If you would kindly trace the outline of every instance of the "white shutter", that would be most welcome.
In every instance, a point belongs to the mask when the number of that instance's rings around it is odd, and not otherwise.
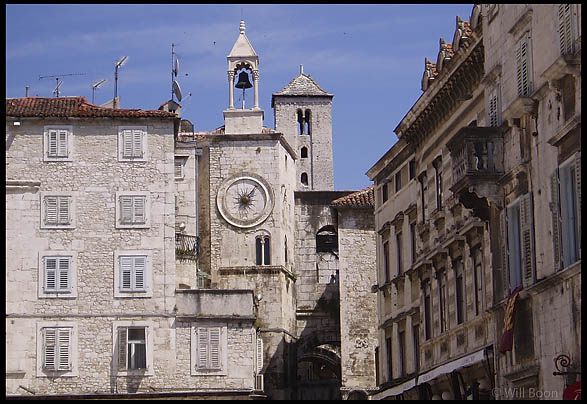
[[[120,196],[120,219],[121,223],[131,223],[133,219],[133,200],[132,196]]]
[[[532,90],[531,75],[529,37],[527,32],[521,40],[517,43],[515,56],[516,62],[516,73],[518,96],[526,97],[529,96]]]
[[[59,278],[58,285],[58,289],[61,291],[69,291],[71,284],[70,280],[71,276],[70,277],[71,269],[71,257],[60,257],[58,261],[59,262],[58,275],[59,273],[58,280]]]
[[[133,223],[144,223],[145,221],[145,199],[147,199],[143,196],[135,196],[132,198],[133,202]]]
[[[559,36],[560,50],[561,54],[574,54],[574,49],[573,21],[572,4],[560,4],[558,10]]]
[[[118,330],[118,370],[127,370],[127,337],[128,331],[126,327],[119,327]]]
[[[219,327],[209,328],[209,334],[210,356],[210,369],[221,369],[220,348],[220,334],[221,332]]]
[[[58,132],[59,133],[57,155],[61,157],[67,157],[67,154],[68,132],[63,130]]]
[[[133,257],[125,256],[120,258],[120,290],[125,290],[127,291],[132,289],[132,277],[133,261]]]
[[[209,360],[209,340],[208,329],[200,326],[197,330],[197,351],[196,365],[198,369],[207,369]]]
[[[58,360],[58,370],[71,370],[70,357],[70,335],[71,337],[70,329],[62,328],[58,330],[58,353],[59,351]]]
[[[146,257],[142,256],[134,257],[134,283],[133,290],[145,290],[145,284],[146,262]]]
[[[551,177],[551,196],[552,200],[550,204],[550,207],[552,215],[552,223],[553,229],[552,233],[553,237],[553,251],[555,272],[561,269],[563,261],[562,240],[562,219],[560,209],[560,189],[559,170],[557,166],[554,173]]]
[[[48,370],[56,370],[57,341],[57,329],[53,328],[43,328],[43,334],[44,368]]]
[[[59,196],[61,197],[57,197],[58,207],[58,223],[61,224],[69,224],[70,222],[70,198],[65,196]]]
[[[47,150],[48,156],[57,156],[58,154],[58,132],[54,130],[50,130],[48,134],[48,145]]]
[[[125,157],[129,158],[133,156],[133,132],[130,130],[124,130],[122,133],[122,153],[123,157]]]
[[[260,335],[257,336],[256,347],[256,373],[259,374],[262,372],[264,364],[263,361],[263,341],[260,336]]]
[[[57,287],[57,258],[53,257],[45,257],[44,261],[45,271],[45,280],[44,284],[46,293],[48,291],[55,291]]]
[[[133,146],[132,144],[133,149],[132,156],[135,157],[142,157],[143,155],[143,149],[142,145],[143,139],[143,132],[140,130],[133,130],[132,133],[132,140]]]
[[[49,196],[45,198],[45,224],[58,224],[58,198],[55,196]]]
[[[523,196],[520,202],[520,226],[522,265],[523,284],[525,288],[534,283],[535,279],[535,272],[534,268],[535,264],[534,251],[534,231],[532,193],[530,192]]]

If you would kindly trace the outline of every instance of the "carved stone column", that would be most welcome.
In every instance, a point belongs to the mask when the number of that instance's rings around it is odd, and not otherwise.
[[[229,92],[229,109],[234,109],[234,82],[235,72],[233,71],[228,71]]]
[[[259,98],[258,94],[259,78],[259,71],[257,70],[253,70],[254,91],[254,104],[253,108],[255,109],[259,109]]]

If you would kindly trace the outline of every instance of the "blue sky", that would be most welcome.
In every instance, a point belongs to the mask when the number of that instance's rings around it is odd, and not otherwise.
[[[171,43],[175,44],[180,66],[178,80],[184,95],[182,117],[194,123],[196,130],[212,130],[224,124],[222,110],[228,107],[227,56],[238,36],[241,15],[246,23],[246,34],[260,59],[260,106],[265,112],[264,126],[274,128],[271,94],[282,89],[300,72],[300,65],[326,91],[333,94],[333,141],[335,190],[359,190],[372,184],[365,173],[397,140],[393,130],[421,95],[420,82],[424,69],[424,57],[436,61],[441,37],[451,43],[454,36],[456,16],[469,20],[473,4],[444,5],[346,4],[279,4],[143,5],[37,5],[15,4],[6,6],[6,97],[24,97],[27,85],[31,96],[52,97],[55,79],[39,80],[39,76],[78,73],[86,75],[64,77],[60,96],[84,96],[92,102],[92,84],[102,79],[109,80],[95,92],[95,104],[103,104],[114,95],[114,63],[123,56],[129,56],[128,62],[119,70],[118,91],[122,108],[156,109],[171,97]],[[240,91],[235,91],[235,105],[240,105]],[[251,105],[247,93],[247,108]]]

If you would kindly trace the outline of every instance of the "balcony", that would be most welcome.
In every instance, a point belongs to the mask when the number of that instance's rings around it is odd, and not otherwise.
[[[180,233],[176,233],[175,239],[175,243],[176,259],[180,259],[197,260],[200,248],[200,240],[198,236],[187,235]]]
[[[446,143],[451,155],[453,184],[450,189],[458,197],[460,202],[468,209],[473,209],[474,215],[485,220],[489,220],[489,204],[501,205],[502,190],[496,181],[504,175],[503,154],[503,136],[497,127],[463,127]]]

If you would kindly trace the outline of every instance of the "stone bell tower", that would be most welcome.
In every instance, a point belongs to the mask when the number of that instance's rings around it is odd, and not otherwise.
[[[245,23],[241,19],[240,26],[240,33],[230,53],[227,58],[228,68],[229,105],[227,110],[223,111],[225,122],[225,134],[230,135],[234,134],[255,133],[261,133],[264,116],[264,112],[259,107],[259,93],[258,89],[259,83],[259,58],[255,52],[245,33]],[[245,109],[244,99],[241,109],[235,108],[234,99],[235,77],[238,80],[237,72],[240,72],[239,76],[247,77],[247,83],[250,83],[248,76],[252,74],[253,82],[252,86],[254,91],[254,105],[250,109]]]

